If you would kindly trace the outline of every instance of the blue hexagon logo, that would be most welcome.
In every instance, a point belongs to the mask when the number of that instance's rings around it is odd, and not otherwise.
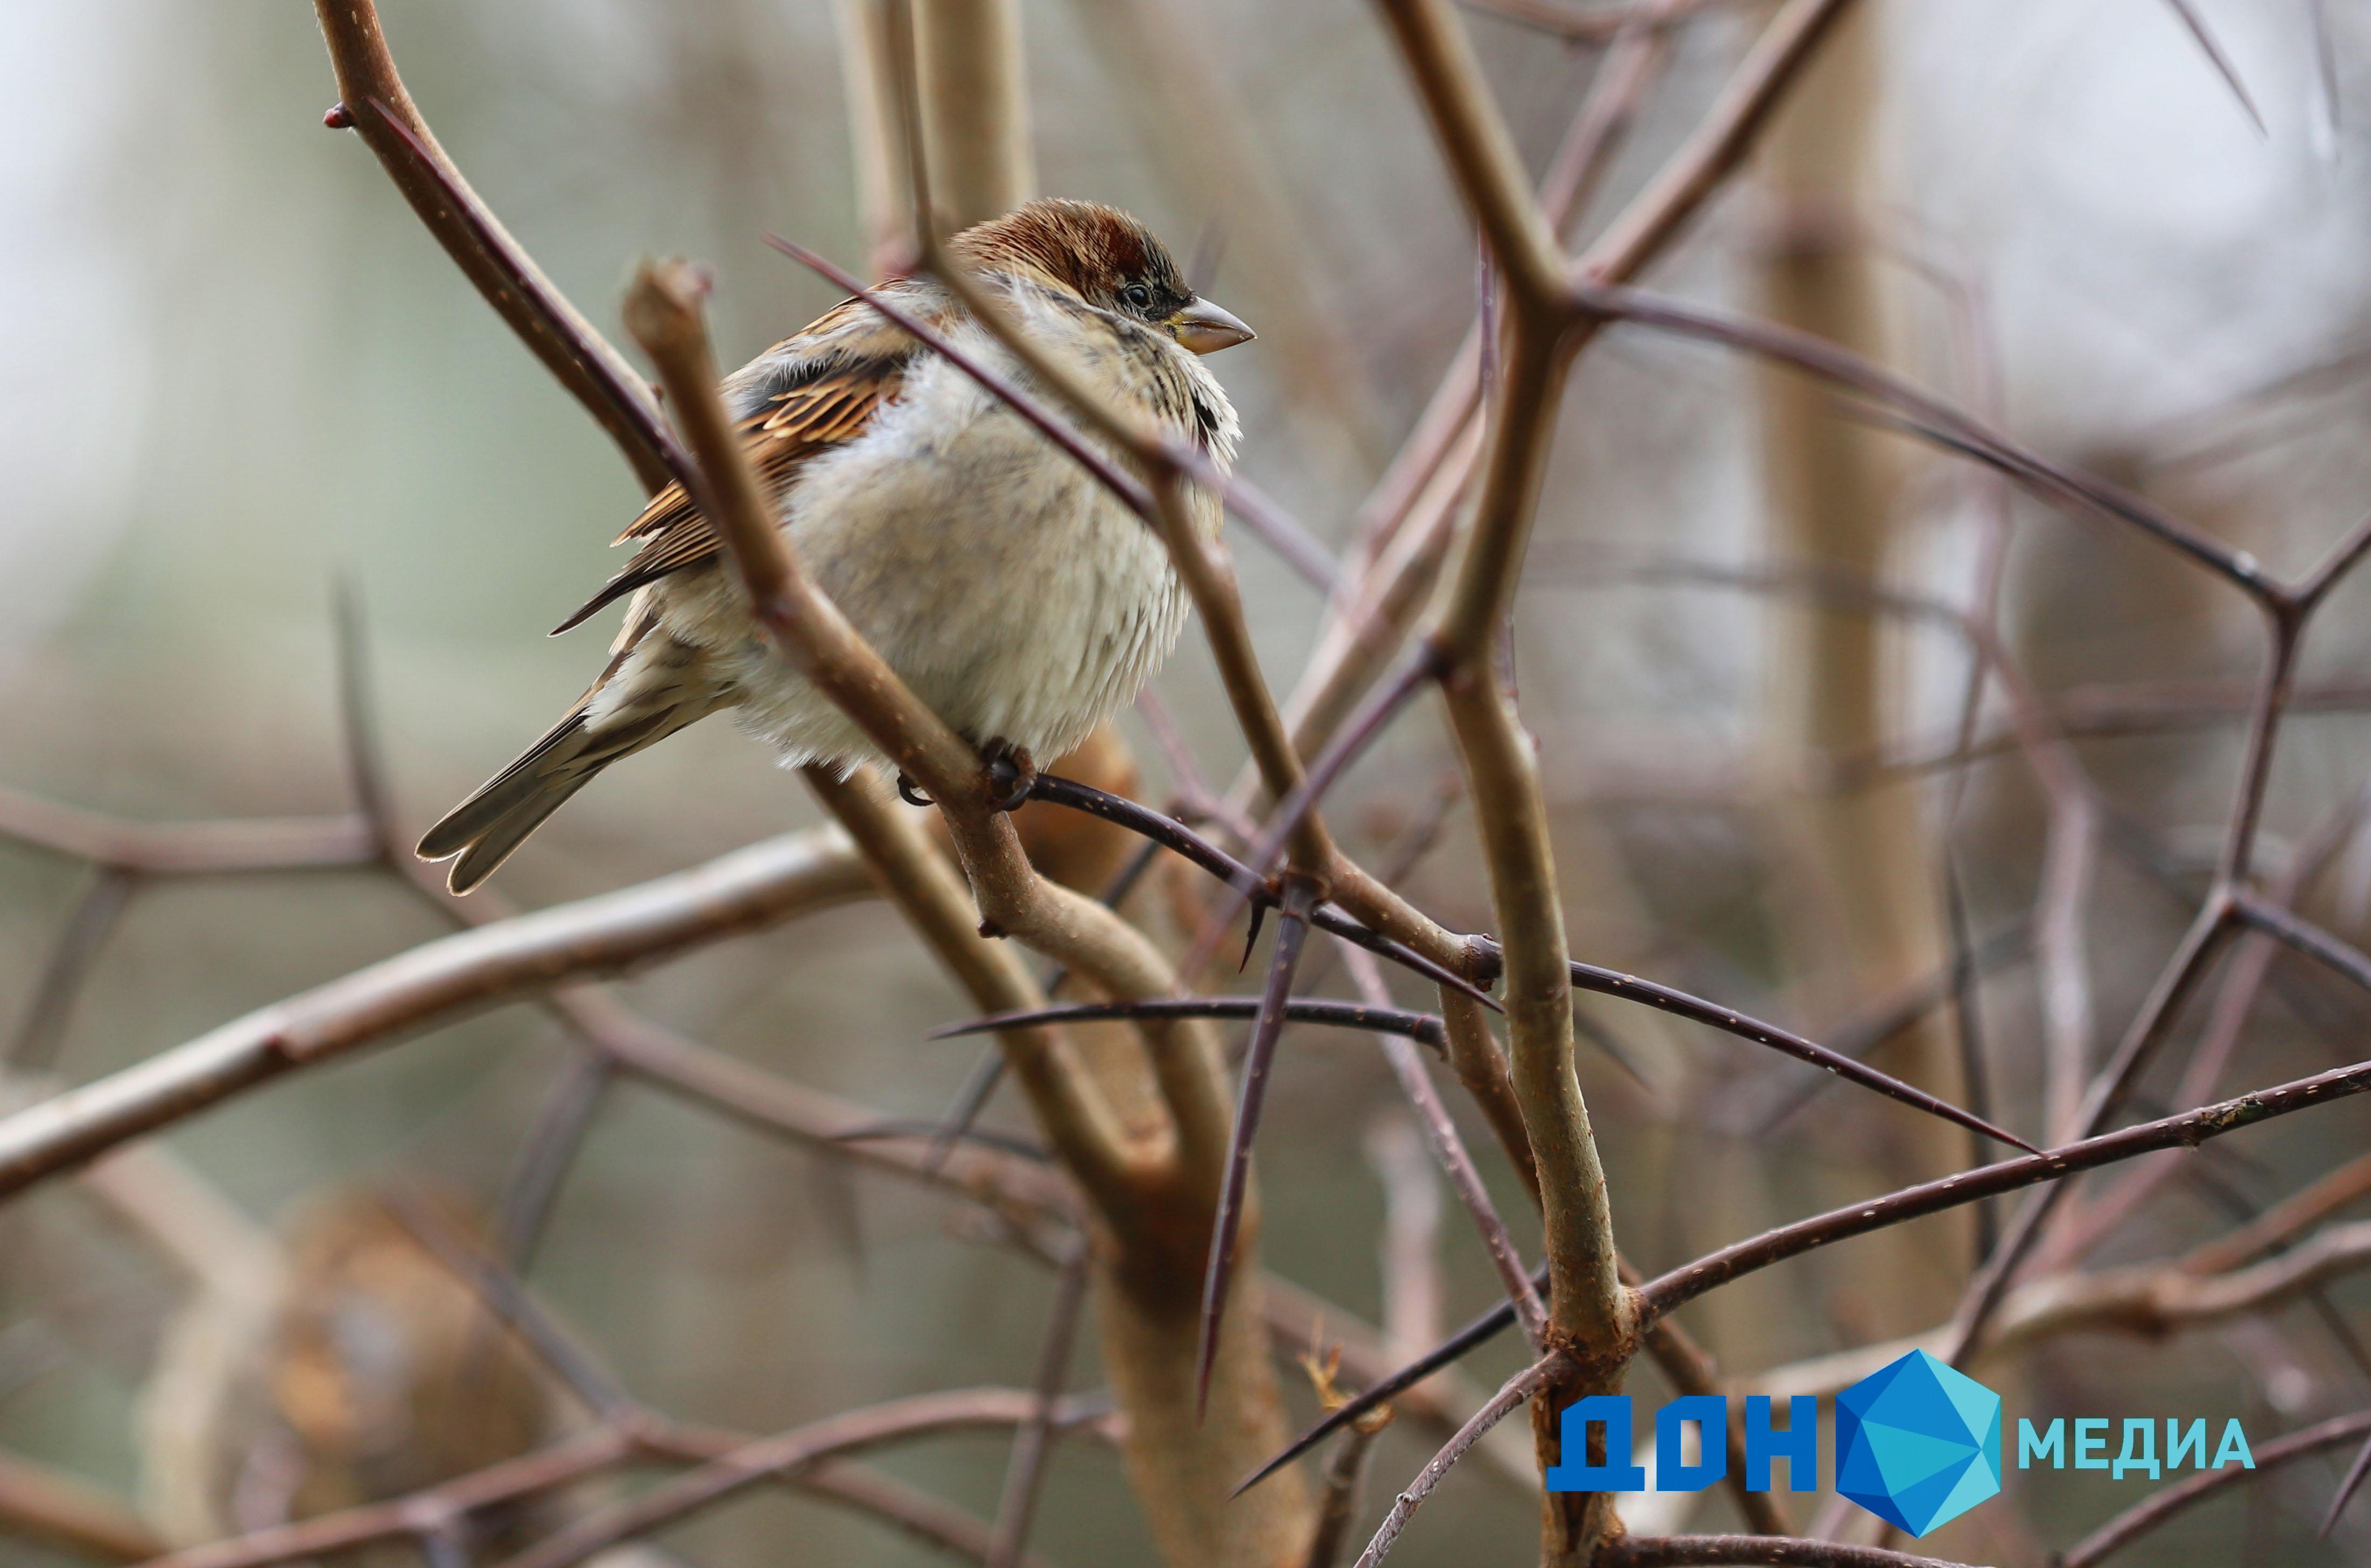
[[[1836,1489],[1846,1498],[1918,1538],[2001,1491],[2002,1404],[1998,1395],[1920,1349],[1903,1356],[1836,1396]]]

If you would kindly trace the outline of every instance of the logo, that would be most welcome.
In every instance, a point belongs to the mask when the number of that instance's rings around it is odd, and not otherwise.
[[[1922,1349],[1904,1355],[1836,1395],[1832,1456],[1835,1489],[1845,1499],[1919,1538],[2001,1492],[2005,1412],[1999,1396]],[[1821,1467],[1820,1401],[1808,1394],[1787,1399],[1782,1424],[1771,1396],[1746,1395],[1741,1432],[1733,1432],[1729,1399],[1721,1395],[1687,1395],[1658,1410],[1651,1429],[1652,1490],[1666,1493],[1696,1492],[1729,1479],[1731,1435],[1741,1439],[1744,1490],[1764,1493],[1775,1490],[1775,1463],[1785,1460],[1788,1491],[1816,1492]],[[2108,1457],[2116,1422],[2107,1417],[2078,1416],[2054,1418],[2041,1431],[2027,1417],[2018,1420],[2018,1469],[2070,1468],[2158,1480],[2164,1470],[2209,1469],[2206,1419],[2163,1420],[2165,1459],[2160,1465],[2156,1418],[2125,1417],[2118,1453]],[[1564,1493],[1637,1493],[1648,1489],[1648,1447],[1634,1446],[1634,1401],[1625,1394],[1584,1396],[1560,1412],[1560,1460],[1545,1472],[1546,1490]],[[2240,1421],[2226,1419],[2210,1468],[2257,1467]]]
[[[1836,1401],[1836,1489],[1843,1496],[1917,1538],[1999,1493],[2002,1483],[2002,1401],[1994,1392],[1921,1349],[1909,1354],[1838,1394]]]

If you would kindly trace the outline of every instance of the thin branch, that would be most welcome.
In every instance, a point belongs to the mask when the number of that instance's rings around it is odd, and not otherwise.
[[[1719,186],[1743,163],[1767,121],[1833,27],[1848,12],[1854,0],[1787,0],[1764,29],[1695,131],[1579,259],[1578,275],[1599,282],[1625,283],[1660,255]]]
[[[637,1497],[587,1516],[504,1562],[501,1568],[569,1568],[608,1547],[672,1525],[759,1482],[796,1472],[819,1461],[932,1433],[1016,1425],[1030,1419],[1038,1406],[1035,1395],[1019,1389],[980,1389],[924,1394],[845,1412],[734,1449]],[[1104,1406],[1100,1400],[1065,1401],[1056,1416],[1056,1425],[1066,1428],[1098,1419]]]
[[[1255,907],[1274,907],[1277,897],[1244,865],[1183,824],[1132,801],[1043,772],[1032,788],[1031,797],[1103,817],[1158,843],[1232,886],[1255,888],[1251,899]],[[1310,917],[1316,928],[1345,939],[1440,986],[1446,986],[1489,1010],[1499,1010],[1499,1004],[1466,977],[1328,905],[1320,905]]]
[[[130,1505],[73,1477],[17,1456],[0,1453],[0,1534],[40,1540],[107,1562],[133,1562],[157,1556],[165,1549],[152,1529]]]
[[[933,1031],[929,1039],[954,1038],[991,1031],[1051,1023],[1121,1020],[1195,1018],[1255,1020],[1263,1015],[1263,998],[1233,996],[1162,998],[1130,1002],[1061,1003],[1030,1010],[988,1016]],[[1402,1009],[1301,996],[1286,1000],[1282,1016],[1289,1021],[1370,1031],[1422,1042],[1439,1051],[1445,1049],[1445,1027],[1440,1017]]]
[[[1356,1512],[1373,1442],[1391,1423],[1389,1411],[1353,1425],[1326,1463],[1317,1526],[1301,1562],[1301,1568],[1336,1568]]]
[[[88,860],[102,868],[147,875],[243,874],[292,870],[356,867],[369,864],[376,853],[365,822],[356,814],[150,824],[130,821],[0,789],[0,836]]]
[[[2248,554],[2223,544],[2162,509],[2099,479],[2053,462],[1988,428],[1974,416],[1833,342],[1799,330],[1633,289],[1581,281],[1572,285],[1571,306],[1586,319],[1623,320],[1717,342],[1790,367],[1859,394],[1901,415],[1910,432],[1995,467],[2029,489],[2139,530],[2226,579],[2263,604],[2282,602],[2288,594]]]
[[[890,1526],[919,1541],[969,1561],[986,1563],[990,1551],[990,1527],[974,1516],[871,1467],[845,1460],[825,1460],[804,1470],[791,1483],[796,1490],[850,1507]],[[1050,1568],[1042,1559],[1025,1552],[1014,1561],[1013,1568]]]
[[[1037,1401],[1029,1418],[1016,1428],[984,1568],[1015,1568],[1024,1555],[1053,1435],[1052,1425],[1065,1381],[1089,1280],[1090,1245],[1083,1236],[1075,1239],[1058,1275],[1033,1389]]]
[[[1502,1419],[1522,1406],[1552,1378],[1568,1366],[1565,1354],[1557,1350],[1547,1355],[1509,1380],[1428,1462],[1412,1482],[1394,1498],[1392,1507],[1358,1561],[1357,1568],[1374,1568],[1388,1554],[1415,1512],[1463,1455]]]
[[[2198,1503],[2233,1486],[2256,1480],[2273,1469],[2371,1434],[2371,1410],[2320,1423],[2254,1448],[2255,1469],[2233,1468],[2200,1473],[2166,1487],[2102,1525],[2068,1550],[2058,1559],[2062,1568],[2093,1568],[2134,1541]]]
[[[871,884],[843,835],[827,830],[784,835],[675,875],[432,941],[237,1020],[130,1067],[0,1119],[0,1200],[125,1141],[193,1114],[255,1085],[404,1033],[443,1024],[571,979],[616,972],[865,895]]]
[[[1789,1568],[1970,1568],[1958,1562],[1871,1547],[1817,1540],[1775,1539],[1764,1536],[1722,1535],[1626,1538],[1610,1544],[1599,1560],[1603,1568],[1692,1568],[1695,1565],[1731,1564],[1764,1564]]]
[[[2191,1112],[2079,1141],[2041,1154],[1962,1172],[1773,1229],[1672,1271],[1648,1283],[1640,1293],[1642,1314],[1654,1318],[1736,1278],[1810,1251],[1984,1198],[2102,1167],[2161,1148],[2192,1147],[2241,1128],[2371,1090],[2371,1063],[2362,1063],[2254,1092]]]
[[[128,905],[137,882],[133,875],[104,866],[92,877],[61,930],[0,1062],[17,1073],[43,1073],[54,1066],[74,1001],[107,939]]]
[[[1504,1300],[1463,1327],[1423,1356],[1377,1380],[1345,1403],[1329,1412],[1289,1445],[1236,1484],[1232,1495],[1240,1495],[1301,1456],[1327,1437],[1373,1410],[1394,1400],[1497,1336],[1517,1321],[1517,1310],[1512,1300]],[[1549,1274],[1544,1264],[1531,1278],[1535,1288],[1545,1286]]]
[[[1460,188],[1509,288],[1533,302],[1544,302],[1558,294],[1565,260],[1463,29],[1446,0],[1379,0]]]
[[[434,1487],[383,1502],[361,1505],[171,1553],[144,1564],[142,1568],[260,1568],[302,1561],[391,1538],[413,1536],[456,1517],[558,1489],[627,1463],[636,1453],[635,1438],[620,1427],[599,1426],[541,1448]]]
[[[1514,1304],[1527,1341],[1536,1349],[1544,1348],[1544,1309],[1517,1249],[1421,1060],[1401,1037],[1387,1035],[1380,1037],[1387,1065],[1416,1117],[1419,1134],[1473,1220],[1509,1300]],[[1341,944],[1344,960],[1361,996],[1372,1003],[1389,997],[1382,978],[1371,955],[1347,943]]]
[[[1289,877],[1280,905],[1271,963],[1241,1070],[1240,1093],[1232,1125],[1204,1277],[1196,1380],[1197,1418],[1205,1412],[1225,1311],[1239,1232],[1249,1198],[1251,1156],[1273,1058],[1284,1026],[1293,977],[1309,928],[1309,918],[1318,895],[1315,884],[1304,877]]]
[[[497,1212],[493,1255],[511,1270],[523,1270],[531,1257],[569,1170],[615,1077],[618,1063],[608,1053],[596,1048],[574,1053],[552,1087],[510,1172]]]
[[[1892,1078],[1852,1057],[1776,1026],[1660,984],[1574,960],[1568,965],[1573,987],[1639,1003],[1718,1030],[1734,1037],[1768,1047],[1820,1067],[1845,1080],[2005,1144],[2034,1153],[2041,1152],[2033,1145],[1945,1101]]]
[[[399,1187],[389,1196],[388,1210],[412,1239],[477,1297],[501,1325],[515,1333],[553,1375],[598,1418],[614,1422],[630,1417],[637,1407],[612,1373],[577,1342],[527,1290],[523,1282],[507,1266],[457,1232],[427,1199]]]

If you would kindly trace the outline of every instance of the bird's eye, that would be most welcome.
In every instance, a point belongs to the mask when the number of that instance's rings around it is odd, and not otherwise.
[[[1148,308],[1151,302],[1151,293],[1147,285],[1139,282],[1128,284],[1120,293],[1120,301],[1132,309],[1140,310]]]

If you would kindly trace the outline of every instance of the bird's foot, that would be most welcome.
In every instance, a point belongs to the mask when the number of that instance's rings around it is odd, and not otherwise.
[[[901,770],[896,776],[896,788],[900,798],[910,805],[927,808],[935,803],[921,792],[909,775]]]
[[[1000,740],[991,740],[981,749],[991,790],[991,805],[998,811],[1010,813],[1028,801],[1039,772],[1028,751]]]

